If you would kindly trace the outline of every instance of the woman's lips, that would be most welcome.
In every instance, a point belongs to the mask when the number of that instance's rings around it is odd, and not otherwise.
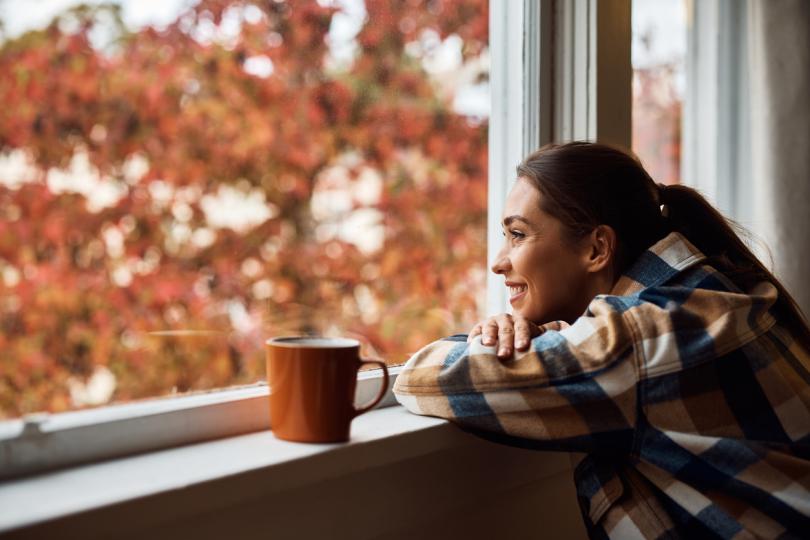
[[[507,284],[510,293],[510,297],[509,301],[513,304],[517,301],[521,299],[527,292],[527,288],[525,285],[511,284]]]
[[[511,304],[515,304],[516,302],[524,297],[526,293],[525,289],[524,291],[521,292],[517,294],[510,296],[509,300]]]

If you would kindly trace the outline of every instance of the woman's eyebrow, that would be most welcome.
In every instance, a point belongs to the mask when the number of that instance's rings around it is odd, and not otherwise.
[[[515,221],[520,221],[530,226],[532,225],[530,221],[524,217],[520,215],[511,215],[504,218],[502,222],[504,226],[508,226]]]

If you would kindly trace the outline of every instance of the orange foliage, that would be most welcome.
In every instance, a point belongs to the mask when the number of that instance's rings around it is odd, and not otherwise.
[[[681,180],[681,131],[683,102],[675,87],[675,77],[676,65],[664,64],[634,70],[633,117],[633,126],[632,147],[652,177],[658,182],[668,184],[678,184]]]
[[[108,51],[94,48],[90,36],[103,7],[74,10],[80,28],[68,31],[57,23],[4,42],[0,48],[0,155],[23,150],[31,159],[38,177],[19,186],[0,184],[0,418],[38,410],[58,411],[72,407],[68,381],[84,381],[102,365],[116,377],[114,400],[126,400],[256,381],[263,377],[263,339],[286,332],[333,332],[364,337],[369,350],[397,363],[423,343],[473,324],[484,288],[487,125],[472,123],[437,96],[432,79],[404,48],[426,30],[462,37],[464,59],[476,57],[488,44],[486,0],[367,0],[368,19],[358,34],[359,56],[347,70],[328,69],[326,36],[335,11],[310,0],[280,2],[204,0],[162,30],[146,28],[132,33],[120,25],[120,37]],[[377,210],[384,232],[381,249],[364,251],[341,235],[327,234],[310,201],[324,175],[340,163],[346,190],[354,188],[370,170],[383,180],[379,201],[355,196],[348,210]],[[225,185],[242,194],[260,193],[273,212],[249,228],[212,227],[202,202]],[[85,155],[103,180],[122,193],[116,203],[93,209],[84,195],[48,188],[48,170],[68,167],[77,155]],[[241,31],[230,41],[195,39],[201,29],[216,27],[228,16],[241,17]],[[245,70],[246,61],[259,55],[272,61],[272,76],[261,78]],[[127,171],[135,156],[147,165],[142,175]],[[247,7],[261,11],[261,17],[243,17]],[[183,330],[205,331],[190,337]]]

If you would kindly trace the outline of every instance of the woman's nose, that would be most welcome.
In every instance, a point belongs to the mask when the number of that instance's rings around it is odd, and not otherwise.
[[[509,259],[506,255],[505,248],[502,248],[497,254],[494,262],[491,268],[492,272],[496,274],[505,274],[511,266]]]

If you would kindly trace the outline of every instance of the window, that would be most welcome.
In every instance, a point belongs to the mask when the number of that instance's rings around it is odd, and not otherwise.
[[[686,89],[686,76],[685,65],[687,42],[686,16],[687,8],[685,0],[634,0],[632,5],[633,123],[632,148],[653,178],[658,182],[673,184],[682,182],[681,161],[683,107]]]
[[[681,0],[633,0],[633,149],[656,181],[669,184],[680,183],[696,188],[726,215],[747,227],[757,228],[754,218],[755,212],[753,168],[751,141],[752,79],[749,73],[751,38],[749,34],[749,5],[733,0],[711,0],[696,2]],[[752,248],[758,251],[763,247],[754,242]]]
[[[348,334],[361,338],[368,353],[398,364],[425,342],[471,327],[482,311],[486,244],[488,88],[488,14],[486,0],[430,1],[418,8],[394,0],[138,2],[134,0],[115,4],[40,2],[35,12],[14,1],[0,2],[0,68],[5,75],[0,91],[0,266],[0,419],[38,411],[56,411],[262,381],[264,374],[263,340],[269,336],[290,333]]]
[[[476,135],[488,128],[488,141],[472,144],[468,138],[453,139],[444,132],[442,142],[461,157],[445,166],[469,175],[480,158],[488,164],[489,180],[485,194],[460,184],[445,184],[461,193],[463,205],[445,207],[440,230],[447,231],[447,215],[478,206],[497,209],[488,215],[487,240],[476,247],[496,250],[501,239],[498,224],[504,197],[514,179],[515,166],[526,153],[551,140],[606,138],[615,144],[630,145],[629,83],[630,63],[629,2],[598,2],[495,1],[489,7],[489,28],[484,30],[486,6],[448,1],[426,3],[426,7],[440,8],[470,23],[469,28],[456,27],[463,44],[461,65],[477,66],[462,103],[480,103],[476,95],[485,95],[491,78],[491,111],[480,110],[475,114],[440,115],[443,120],[459,119],[451,135]],[[268,429],[266,388],[251,387],[78,411],[43,417],[39,415],[0,423],[0,477],[21,474],[214,438]],[[505,288],[496,275],[488,273],[486,312],[502,312],[507,305]],[[379,383],[373,371],[359,375],[358,397],[361,402],[374,395]],[[490,46],[468,49],[466,41],[491,31]],[[627,49],[612,47],[609,55],[599,53],[608,49],[593,46],[599,39],[625,43]],[[429,261],[407,252],[399,262],[425,266]],[[477,222],[469,212],[464,231],[475,236]],[[194,334],[193,339],[216,340],[218,329],[205,330],[213,333]],[[459,43],[445,26],[438,25],[438,35]],[[355,134],[368,145],[378,142],[368,134]],[[445,265],[461,255],[446,249]],[[474,256],[469,270],[484,275],[483,260],[476,271]],[[415,198],[407,201],[409,210],[426,200]],[[491,55],[491,71],[482,71]],[[443,192],[431,192],[430,204]],[[476,291],[470,290],[476,302],[483,300]],[[424,220],[416,211],[407,217]],[[219,100],[210,107],[228,107]],[[448,247],[459,245],[440,238]],[[617,72],[628,73],[627,77],[615,77]],[[437,278],[425,271],[426,279]],[[274,61],[274,74],[280,69]],[[370,14],[368,25],[376,19]],[[436,290],[428,298],[436,298]]]

